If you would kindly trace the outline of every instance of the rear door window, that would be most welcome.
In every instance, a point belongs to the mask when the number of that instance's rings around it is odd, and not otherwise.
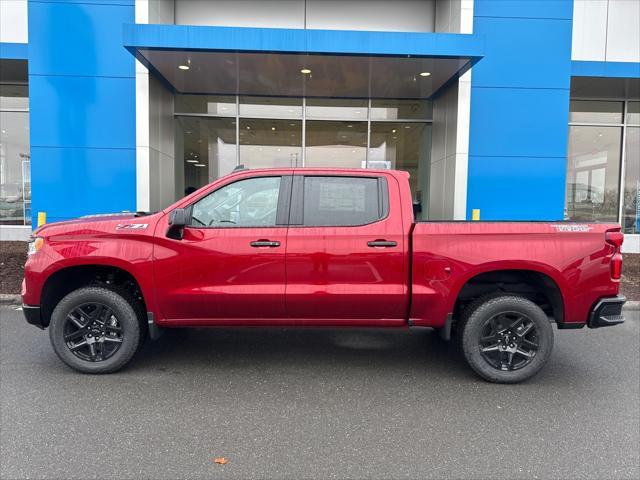
[[[386,198],[387,192],[385,179],[373,177],[321,176],[305,176],[303,192],[303,226],[355,226],[369,224],[386,217]]]

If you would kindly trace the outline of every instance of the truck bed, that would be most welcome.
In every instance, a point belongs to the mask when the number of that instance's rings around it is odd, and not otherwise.
[[[420,222],[413,225],[411,234],[412,264],[411,280],[412,288],[412,302],[409,321],[414,325],[441,327],[446,323],[447,316],[454,313],[457,298],[465,285],[475,280],[481,285],[484,272],[500,270],[507,274],[505,282],[512,283],[514,276],[507,273],[536,272],[541,280],[556,288],[565,306],[552,312],[556,321],[570,327],[584,324],[593,305],[601,297],[617,295],[620,283],[611,280],[609,269],[601,267],[609,262],[616,249],[605,241],[606,231],[620,231],[619,225],[611,223],[531,222]],[[494,282],[497,274],[491,273]]]

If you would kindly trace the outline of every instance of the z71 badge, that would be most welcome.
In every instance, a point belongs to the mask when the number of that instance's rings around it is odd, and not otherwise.
[[[559,232],[588,232],[594,228],[588,225],[580,224],[552,224],[551,227],[555,228]]]
[[[132,230],[143,230],[147,228],[149,224],[119,224],[116,226],[116,230],[125,230],[123,229]]]

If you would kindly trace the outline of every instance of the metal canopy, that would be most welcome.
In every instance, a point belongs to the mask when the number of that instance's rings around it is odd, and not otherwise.
[[[408,33],[237,28],[231,27],[201,27],[166,25],[136,25],[125,25],[125,46],[145,65],[163,79],[176,92],[194,94],[213,94],[363,98],[427,99],[435,96],[451,81],[455,80],[482,57],[483,39],[473,35]]]

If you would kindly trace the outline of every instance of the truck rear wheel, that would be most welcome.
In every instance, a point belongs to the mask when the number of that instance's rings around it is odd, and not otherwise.
[[[53,311],[49,328],[50,339],[55,352],[61,360],[71,368],[84,373],[110,373],[118,370],[128,363],[135,353],[141,341],[141,333],[140,322],[131,300],[127,300],[124,295],[104,287],[92,286],[78,289],[70,293],[61,300]]]
[[[540,371],[549,359],[553,346],[553,331],[549,319],[539,306],[525,298],[513,295],[505,295],[495,297],[480,299],[469,306],[465,311],[459,328],[463,353],[468,363],[475,372],[487,381],[498,383],[516,383],[529,379]]]

